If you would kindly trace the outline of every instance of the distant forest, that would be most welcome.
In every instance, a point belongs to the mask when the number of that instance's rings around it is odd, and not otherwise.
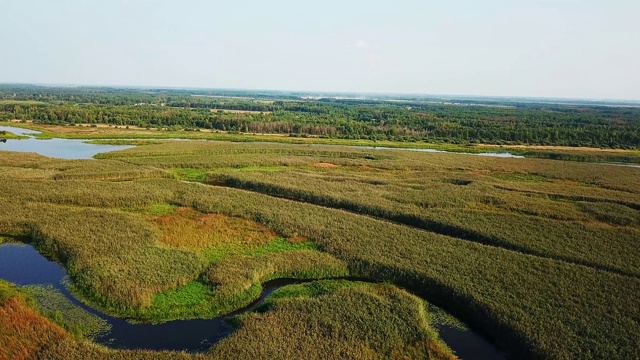
[[[190,130],[208,129],[233,132],[288,134],[292,136],[314,136],[331,138],[385,140],[410,142],[419,141],[464,144],[478,143],[583,146],[610,148],[640,148],[640,108],[582,104],[554,104],[538,102],[520,102],[512,100],[446,100],[435,98],[372,99],[309,98],[297,93],[223,90],[141,89],[90,88],[86,87],[43,87],[24,85],[1,85],[0,90],[0,120],[30,120],[45,124],[106,124],[177,130],[181,129]]]

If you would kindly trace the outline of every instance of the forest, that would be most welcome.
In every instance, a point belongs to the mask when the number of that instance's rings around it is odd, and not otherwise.
[[[32,120],[36,123],[61,125],[92,124],[195,131],[206,129],[236,133],[283,134],[295,137],[314,137],[344,139],[361,139],[387,141],[462,144],[541,145],[634,149],[640,148],[640,107],[607,105],[602,103],[586,104],[578,102],[565,104],[537,101],[499,100],[450,100],[426,97],[410,97],[393,100],[385,97],[373,98],[312,97],[304,94],[281,92],[253,92],[229,90],[133,89],[74,87],[42,87],[22,85],[1,85],[0,90],[0,121],[13,120]]]

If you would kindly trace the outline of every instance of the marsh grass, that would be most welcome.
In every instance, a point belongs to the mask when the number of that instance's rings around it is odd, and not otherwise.
[[[34,285],[21,288],[35,301],[35,306],[41,314],[47,317],[62,327],[67,331],[77,336],[83,336],[88,338],[92,338],[108,331],[110,327],[106,321],[71,303],[62,293],[50,286],[44,286]]]
[[[426,303],[427,311],[431,316],[431,324],[436,327],[445,326],[452,327],[464,331],[471,331],[465,324],[455,317],[441,308],[431,304]]]
[[[354,283],[313,282],[309,284],[288,286],[271,295],[259,312],[245,315],[238,320],[239,329],[212,351],[213,356],[229,357],[232,353],[241,358],[252,356],[259,358],[288,358],[304,352],[306,358],[318,359],[333,358],[359,359],[400,358],[451,359],[456,358],[440,340],[431,325],[423,301],[390,285],[377,285]],[[286,334],[287,342],[277,344],[274,340]],[[257,337],[262,340],[253,343],[246,340]],[[268,332],[258,331],[265,328],[272,329]]]
[[[159,203],[157,204],[153,204],[145,206],[131,207],[125,207],[121,208],[125,211],[140,213],[157,217],[175,214],[178,207],[174,205],[165,203]]]
[[[355,281],[345,280],[321,280],[308,283],[290,285],[276,290],[267,297],[263,305],[256,310],[262,312],[274,303],[281,299],[303,298],[316,297],[328,294],[344,288],[350,288],[363,285],[364,284]]]
[[[640,152],[636,150],[620,150],[613,152],[608,149],[590,149],[558,147],[551,147],[547,149],[534,147],[512,147],[506,146],[464,145],[441,143],[432,143],[420,141],[410,142],[371,140],[361,139],[357,140],[313,137],[303,138],[290,137],[285,135],[278,135],[232,134],[224,132],[160,131],[150,131],[142,129],[106,128],[65,127],[60,126],[6,123],[7,125],[37,130],[42,132],[37,138],[50,138],[93,139],[92,143],[120,145],[153,145],[161,143],[162,139],[176,139],[209,140],[242,143],[260,142],[280,144],[353,146],[360,147],[410,148],[429,149],[461,153],[506,152],[531,158],[550,159],[569,161],[594,162],[617,162],[640,163]]]
[[[203,252],[208,261],[214,263],[230,256],[244,255],[245,256],[256,256],[287,251],[302,250],[320,250],[320,246],[316,243],[309,241],[295,242],[289,239],[278,237],[259,247],[252,246],[242,242],[231,242],[216,246],[207,247]]]
[[[27,137],[21,136],[19,136],[9,131],[0,130],[0,139],[5,139],[12,140],[25,138]]]
[[[423,301],[389,285],[377,285],[350,283],[337,286],[326,283],[322,285],[309,285],[315,288],[323,288],[322,292],[315,290],[310,294],[298,287],[290,291],[284,291],[276,298],[270,299],[269,306],[256,313],[243,316],[235,322],[240,326],[233,335],[204,354],[189,354],[181,352],[156,352],[140,350],[114,350],[95,345],[75,336],[71,336],[62,328],[36,312],[27,293],[0,280],[0,358],[5,359],[157,359],[225,359],[270,358],[300,358],[301,354],[310,359],[343,358],[354,359],[405,358],[454,359],[452,353],[441,341],[429,323],[430,315],[425,309]]]
[[[199,281],[193,281],[183,286],[156,294],[153,299],[152,308],[159,312],[164,312],[168,310],[175,310],[180,307],[191,308],[198,308],[196,314],[202,316],[206,314],[202,312],[204,307],[208,305],[207,303],[213,294],[211,287]]]
[[[176,168],[174,169],[170,169],[169,172],[179,179],[186,181],[194,181],[201,182],[205,180],[205,176],[208,170],[197,169],[183,168]]]
[[[194,250],[202,250],[209,249],[209,254],[216,253],[216,248],[226,246],[232,243],[247,249],[256,248],[265,245],[277,238],[277,233],[256,222],[236,217],[230,217],[219,214],[200,214],[189,208],[176,208],[175,214],[170,214],[151,217],[151,221],[163,234],[160,240],[163,244],[173,247]]]
[[[530,182],[535,183],[546,182],[550,180],[540,175],[522,173],[501,173],[495,172],[497,173],[491,173],[491,177],[492,176],[498,179],[516,182]]]
[[[162,321],[170,319],[210,318],[228,313],[248,305],[260,297],[262,290],[262,283],[278,278],[317,279],[347,276],[349,272],[345,264],[329,255],[310,250],[289,250],[250,256],[245,255],[231,256],[227,255],[221,259],[217,259],[202,276],[200,280],[193,281],[183,286],[156,294],[150,306],[135,314],[138,319],[148,321]]]
[[[441,179],[441,174],[403,173],[367,176],[356,171],[324,172],[299,169],[276,174],[229,172],[223,174],[211,173],[206,177],[209,183],[255,191],[274,196],[336,208],[384,219],[450,236],[539,256],[544,256],[640,277],[640,258],[634,250],[640,231],[626,226],[637,226],[637,211],[612,202],[587,206],[517,194],[494,188],[492,177],[471,176]],[[537,175],[523,175],[515,173],[504,180],[538,184],[543,177]],[[605,211],[595,211],[599,207],[619,210],[610,215]],[[504,173],[497,173],[498,177],[506,178]],[[612,229],[611,225],[625,226]]]
[[[639,358],[638,326],[640,281],[634,274],[637,270],[637,225],[633,224],[640,200],[636,169],[544,160],[496,159],[449,154],[429,154],[325,147],[191,142],[187,144],[153,145],[109,154],[110,159],[84,162],[53,160],[30,154],[1,154],[0,166],[14,170],[0,172],[0,197],[4,205],[0,217],[0,234],[26,234],[39,250],[65,264],[80,296],[110,313],[144,316],[158,294],[172,291],[197,281],[211,288],[210,302],[224,310],[245,304],[260,293],[260,282],[283,276],[320,277],[346,273],[401,285],[445,308],[516,358]],[[162,245],[162,232],[148,217],[167,215],[121,210],[125,208],[145,208],[156,204],[193,208],[199,213],[238,217],[260,223],[286,239],[307,239],[321,250],[294,249],[257,255],[235,253],[211,262],[197,251]],[[268,191],[183,183],[162,169],[191,168],[304,196],[312,198],[289,200]],[[409,220],[429,219],[466,233],[451,233],[390,220],[383,215],[416,215]],[[542,182],[515,181],[493,177],[492,173],[532,174],[549,180]],[[238,347],[264,343],[263,334],[248,333],[231,341]],[[135,172],[140,166],[156,170],[150,176],[121,181],[111,174]],[[286,170],[271,172],[238,170],[250,166],[287,166]],[[52,179],[65,172],[86,176],[85,180]],[[481,235],[495,241],[489,247],[466,235]],[[292,328],[275,331],[274,341],[283,341]],[[603,217],[605,213],[624,208],[620,220]],[[443,182],[444,178],[473,182],[465,186]],[[202,299],[202,285],[185,292]],[[330,169],[312,167],[321,162],[340,165]],[[367,351],[354,337],[351,349]],[[537,256],[524,253],[521,249],[537,250]],[[262,324],[296,325],[288,321]],[[341,202],[340,207],[316,201]],[[185,315],[202,316],[197,310]]]
[[[104,145],[122,145],[139,146],[152,145],[165,144],[167,141],[158,140],[154,139],[137,139],[139,140],[133,139],[96,139],[85,142],[89,144]]]
[[[34,300],[28,293],[0,279],[0,359],[22,360],[41,359],[105,359],[204,359],[202,355],[194,355],[178,352],[154,352],[138,350],[134,351],[111,350],[97,345],[70,333],[48,318],[41,315],[36,309]]]

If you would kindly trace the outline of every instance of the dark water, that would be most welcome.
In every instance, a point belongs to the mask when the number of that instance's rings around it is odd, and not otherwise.
[[[502,353],[493,345],[482,337],[472,331],[460,329],[449,325],[438,325],[436,328],[440,337],[455,353],[459,358],[465,360],[498,359],[506,359],[506,356]]]
[[[51,285],[62,293],[72,302],[87,311],[107,321],[111,326],[110,332],[104,336],[98,337],[93,341],[115,348],[132,349],[204,351],[223,338],[229,335],[234,328],[227,322],[228,316],[211,319],[181,320],[173,321],[160,324],[132,324],[123,319],[112,317],[102,313],[82,303],[73,296],[63,284],[67,274],[61,265],[47,259],[30,245],[7,244],[0,246],[0,278],[19,285]],[[296,280],[281,279],[265,283],[263,287],[264,291],[259,299],[251,305],[234,313],[235,314],[245,311],[263,301],[265,297],[280,287],[300,282]]]
[[[16,140],[8,139],[6,143],[0,143],[0,150],[23,152],[33,152],[49,157],[67,159],[92,159],[95,154],[127,149],[133,146],[87,144],[83,140],[61,139],[56,138],[47,140],[39,140],[31,136],[29,139],[24,139]],[[40,133],[36,131],[12,127],[0,126],[0,131],[8,131],[18,135],[29,136]]]
[[[82,303],[73,296],[63,284],[66,278],[66,272],[62,266],[47,259],[30,245],[16,244],[0,244],[0,278],[18,285],[51,285],[76,305],[108,322],[111,326],[110,332],[93,340],[96,342],[113,348],[128,349],[177,350],[194,352],[205,351],[232,332],[233,328],[227,320],[232,316],[245,312],[262,303],[264,299],[274,291],[284,286],[308,281],[292,279],[279,279],[263,283],[263,292],[258,300],[246,307],[230,314],[212,319],[180,320],[157,324],[131,324],[125,320],[109,316]],[[503,355],[492,345],[474,332],[462,330],[446,325],[441,325],[437,327],[443,341],[463,360],[505,359]],[[349,278],[349,280],[364,281],[365,279]]]

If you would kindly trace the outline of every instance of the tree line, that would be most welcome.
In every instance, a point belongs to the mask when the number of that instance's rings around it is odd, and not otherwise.
[[[419,101],[392,102],[388,101],[320,99],[312,100],[273,99],[208,95],[192,94],[186,90],[156,91],[78,88],[59,88],[9,87],[0,87],[0,120],[31,120],[45,124],[106,124],[155,128],[209,129],[236,132],[289,134],[293,136],[315,136],[354,139],[443,142],[461,144],[473,143],[584,146],[615,148],[640,148],[640,108],[573,105],[523,104],[504,106],[457,105]]]

